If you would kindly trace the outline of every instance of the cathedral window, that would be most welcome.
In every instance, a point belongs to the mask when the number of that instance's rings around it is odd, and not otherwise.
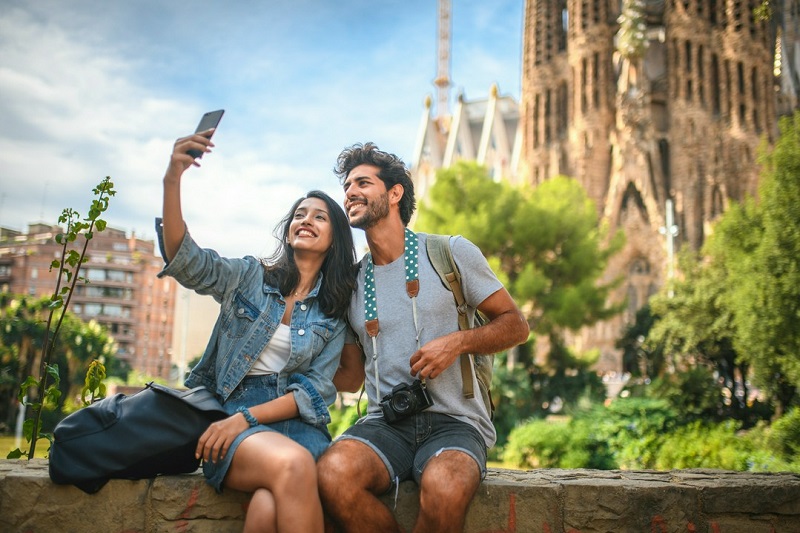
[[[595,52],[593,56],[593,69],[592,75],[593,79],[592,88],[592,104],[594,109],[598,109],[600,102],[600,58],[599,53]]]
[[[705,82],[705,64],[704,55],[705,49],[701,44],[698,48],[697,66],[698,82],[698,93],[700,100],[701,105],[704,107],[706,106]]]

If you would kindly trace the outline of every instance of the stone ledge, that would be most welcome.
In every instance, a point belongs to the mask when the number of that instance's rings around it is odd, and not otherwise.
[[[800,531],[800,475],[786,473],[764,474],[713,470],[637,471],[618,471],[541,469],[529,471],[491,469],[470,509],[465,531],[471,533],[537,532],[552,533],[636,532],[793,533]],[[49,480],[46,460],[0,460],[0,531],[25,533],[64,532],[99,533],[240,532],[249,495],[232,490],[218,496],[206,483],[201,473],[136,481],[114,480],[95,495],[87,495],[75,487],[55,485]],[[395,512],[403,528],[409,532],[418,510],[416,485],[408,481],[399,487]],[[386,503],[394,506],[394,494],[384,497]]]

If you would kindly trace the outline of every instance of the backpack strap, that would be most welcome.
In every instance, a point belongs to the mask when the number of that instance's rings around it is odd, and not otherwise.
[[[449,242],[450,235],[441,235],[427,234],[426,247],[429,259],[445,287],[453,293],[458,313],[459,330],[471,329],[467,314],[467,308],[461,284],[461,276],[453,257]],[[473,377],[474,373],[470,354],[461,354],[461,370],[463,386],[463,393],[465,398],[474,398]]]

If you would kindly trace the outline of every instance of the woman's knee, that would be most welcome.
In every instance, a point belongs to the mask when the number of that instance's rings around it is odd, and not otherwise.
[[[291,446],[280,450],[276,456],[269,459],[273,464],[269,466],[273,473],[285,483],[317,483],[317,470],[314,458],[305,448],[298,446]]]

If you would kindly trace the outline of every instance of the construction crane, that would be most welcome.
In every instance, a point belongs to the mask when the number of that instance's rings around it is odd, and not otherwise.
[[[438,0],[438,50],[437,75],[434,81],[437,91],[437,108],[436,113],[441,123],[449,117],[449,89],[451,85],[450,76],[450,62],[451,4],[451,0]]]

